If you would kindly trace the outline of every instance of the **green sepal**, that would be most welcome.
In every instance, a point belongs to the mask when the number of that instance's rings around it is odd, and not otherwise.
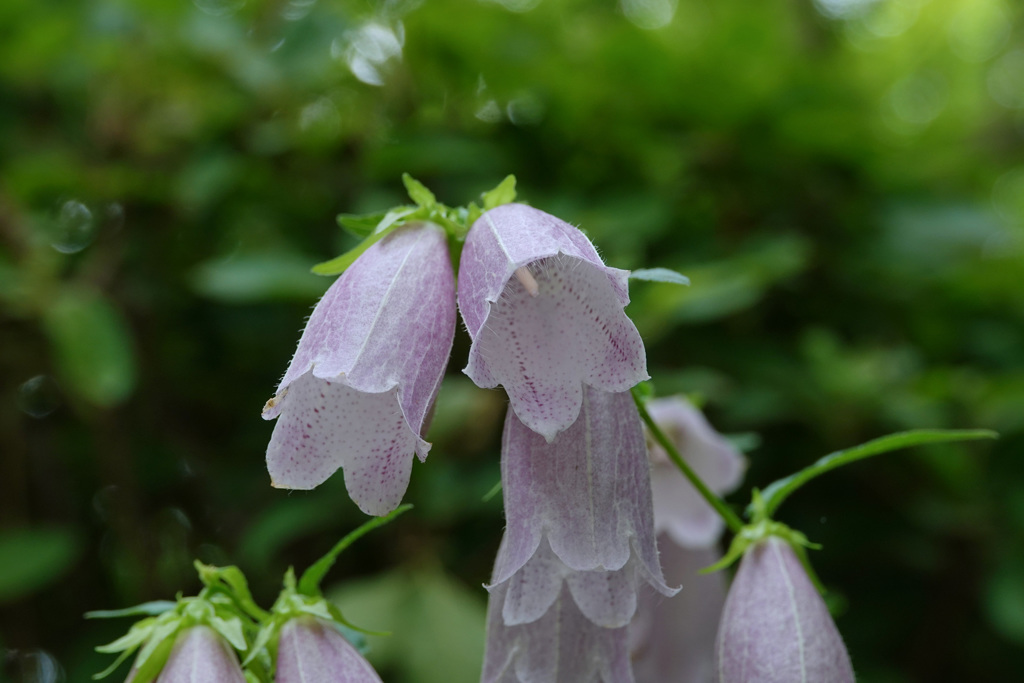
[[[226,586],[228,597],[247,614],[256,620],[263,620],[269,614],[257,605],[250,591],[247,580],[243,572],[236,566],[232,565],[221,567],[206,565],[196,559],[194,566],[204,584],[212,589]]]
[[[630,271],[629,278],[637,280],[669,283],[687,286],[691,284],[688,277],[671,269],[658,267],[659,268],[647,268]]]
[[[515,201],[517,195],[516,190],[516,180],[515,176],[510,174],[491,190],[482,194],[483,210],[486,211]]]
[[[384,238],[400,225],[399,218],[394,218],[388,226],[369,235],[355,247],[343,254],[327,261],[316,264],[310,269],[314,274],[329,276],[338,275],[344,272],[361,255],[374,244]],[[389,216],[395,212],[389,212]]]
[[[361,240],[372,234],[387,215],[388,211],[382,211],[364,215],[348,214],[339,214],[336,219],[340,227],[341,227],[354,236]]]
[[[157,625],[157,618],[149,618],[140,621],[134,624],[125,635],[108,644],[95,647],[95,651],[106,654],[128,650],[131,650],[139,646],[148,639],[153,630]]]
[[[112,618],[130,616],[156,616],[175,608],[177,603],[172,601],[151,601],[131,607],[115,610],[96,610],[85,613],[84,617],[88,619],[99,618]]]
[[[297,591],[301,594],[311,596],[320,596],[320,583],[335,562],[339,554],[355,541],[370,531],[386,524],[413,507],[408,504],[398,507],[386,516],[375,518],[370,520],[348,534],[343,538],[326,554],[304,572],[298,582]]]
[[[248,654],[242,662],[242,667],[245,668],[257,657],[260,652],[267,648],[272,637],[276,634],[279,629],[279,625],[276,618],[272,618],[261,627]]]
[[[804,548],[821,549],[820,545],[809,541],[803,533],[792,529],[784,524],[765,518],[761,518],[753,523],[743,527],[733,538],[729,548],[723,558],[714,564],[700,570],[699,574],[707,574],[727,568],[741,558],[752,545],[769,537],[774,536],[783,539],[793,547],[797,555],[815,586],[820,592],[824,593],[824,589],[810,565]],[[755,496],[759,495],[755,488]]]
[[[219,616],[212,616],[209,621],[209,626],[222,636],[238,651],[243,652],[248,648],[244,635],[242,623],[238,617],[233,617],[225,619]]]
[[[420,182],[407,173],[403,173],[402,180],[409,196],[419,207],[430,209],[437,205],[437,201],[435,195]]]
[[[108,676],[112,673],[134,652],[134,648],[122,651],[112,664],[102,671],[91,676],[92,680],[99,680]]]
[[[166,638],[157,645],[150,654],[145,661],[141,661],[137,660],[138,667],[135,675],[132,680],[125,683],[149,683],[157,678],[164,667],[170,655],[175,641],[174,637]],[[140,660],[142,656],[140,652]]]
[[[998,434],[990,430],[911,430],[881,437],[857,446],[828,454],[809,466],[789,476],[774,482],[764,489],[762,496],[764,500],[764,516],[770,517],[786,498],[810,480],[839,467],[875,455],[922,444],[998,438]],[[747,510],[747,515],[751,516],[755,511],[755,504],[753,500]]]

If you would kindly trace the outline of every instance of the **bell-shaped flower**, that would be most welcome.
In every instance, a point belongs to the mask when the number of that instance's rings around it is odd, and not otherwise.
[[[208,626],[194,626],[181,630],[177,635],[171,652],[159,675],[156,679],[156,683],[245,683],[245,678],[235,652],[223,638]],[[129,675],[125,683],[132,683],[136,673],[134,669]]]
[[[493,588],[488,610],[486,652],[481,683],[634,683],[629,657],[627,628],[604,628],[595,624],[582,613],[567,588],[562,588],[545,614],[538,620],[527,624],[507,625],[501,615],[506,585]]]
[[[550,441],[576,421],[583,399],[584,385],[610,392],[621,392],[648,378],[643,343],[635,327],[622,310],[628,302],[628,272],[605,266],[591,243],[578,229],[546,213],[520,204],[507,204],[484,213],[470,229],[460,258],[458,299],[460,309],[472,341],[466,373],[478,386],[490,388],[502,385],[508,394],[512,408],[525,425]]]
[[[649,469],[641,421],[629,392],[611,393],[588,387],[584,388],[579,419],[551,443],[525,425],[511,408],[507,413],[502,446],[502,481],[506,514],[506,532],[495,566],[492,586],[508,583],[502,611],[506,624],[528,623],[541,617],[562,592],[563,581],[582,612],[596,624],[608,627],[626,625],[635,611],[637,586],[644,581],[667,596],[676,592],[666,586],[659,566],[653,526]]]
[[[744,456],[710,425],[702,412],[682,397],[670,397],[650,401],[645,405],[652,418],[676,447],[682,457],[713,493],[721,495],[732,492],[742,480],[746,465]],[[674,542],[684,547],[695,548],[713,546],[725,528],[723,520],[670,460],[660,445],[650,439],[651,472],[656,532],[666,532]]]
[[[275,395],[263,410],[264,419],[278,418],[267,452],[267,465],[274,486],[306,490],[317,486],[342,467],[349,495],[366,514],[383,515],[397,507],[407,487],[414,453],[423,461],[430,447],[421,437],[428,411],[436,396],[450,354],[455,326],[454,280],[444,231],[434,224],[423,223],[402,227],[370,247],[332,284],[311,315],[291,363]]]
[[[678,545],[664,534],[659,534],[660,563],[667,582],[684,587],[679,594],[667,600],[650,588],[642,587],[639,593],[636,614],[629,626],[630,645],[634,676],[638,683],[712,683],[714,671],[714,645],[718,624],[726,597],[726,579],[722,571],[700,575],[699,571],[721,559],[717,548],[685,548]]]
[[[791,683],[798,680],[813,683],[853,683],[854,674],[846,648],[825,604],[790,545],[779,537],[770,537],[747,548],[728,594],[715,644],[717,679],[721,683]]]
[[[372,667],[331,623],[311,616],[301,616],[289,620],[282,626],[277,648],[276,683],[381,683],[381,679]]]

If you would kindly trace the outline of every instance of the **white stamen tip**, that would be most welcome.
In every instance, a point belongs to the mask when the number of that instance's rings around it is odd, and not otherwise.
[[[516,269],[514,273],[516,277],[530,295],[530,296],[535,297],[539,294],[539,286],[536,280],[530,271],[524,266],[523,266]]]

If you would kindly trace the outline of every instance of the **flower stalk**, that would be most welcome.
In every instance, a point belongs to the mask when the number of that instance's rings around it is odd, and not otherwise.
[[[641,418],[654,438],[682,473],[698,491],[701,495],[723,519],[732,533],[739,533],[745,525],[739,516],[725,504],[723,500],[713,493],[686,462],[670,439],[656,423],[646,409],[644,400],[639,389],[634,387],[631,392]]]

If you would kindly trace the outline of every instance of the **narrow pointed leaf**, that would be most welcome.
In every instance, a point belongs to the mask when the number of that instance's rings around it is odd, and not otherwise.
[[[108,676],[112,673],[133,653],[135,648],[135,647],[122,651],[112,664],[102,671],[92,675],[92,680],[99,680]]]
[[[420,207],[429,208],[435,206],[437,203],[435,195],[421,183],[407,173],[403,173],[402,179],[410,198]]]
[[[95,651],[103,653],[112,653],[135,648],[148,639],[150,635],[156,626],[156,619],[145,619],[133,625],[127,634],[106,645],[96,646]]]
[[[658,282],[662,282],[689,286],[691,283],[688,277],[671,269],[658,267],[660,268],[639,269],[631,271],[629,275],[630,279]]]
[[[97,610],[88,612],[84,615],[86,619],[99,618],[112,618],[128,616],[154,616],[159,615],[175,607],[176,603],[172,601],[152,601],[130,607],[116,610]]]
[[[766,514],[770,516],[788,496],[812,479],[841,466],[869,457],[896,450],[923,444],[998,438],[998,433],[988,430],[913,430],[885,436],[848,449],[834,452],[823,457],[811,465],[785,478],[772,482],[761,494],[764,501]],[[748,514],[753,510],[748,507]]]
[[[337,221],[340,227],[359,239],[363,239],[372,234],[387,215],[387,211],[382,211],[369,214],[360,215],[350,214],[338,214]]]
[[[517,196],[516,189],[516,179],[514,175],[509,175],[497,186],[493,189],[483,194],[483,207],[485,211],[495,208],[502,205],[514,202]],[[468,224],[472,225],[472,221]]]
[[[314,265],[311,270],[315,274],[328,276],[341,274],[363,253],[371,246],[385,237],[398,226],[398,222],[392,222],[389,226],[368,236],[358,245],[344,254],[327,261]]]

